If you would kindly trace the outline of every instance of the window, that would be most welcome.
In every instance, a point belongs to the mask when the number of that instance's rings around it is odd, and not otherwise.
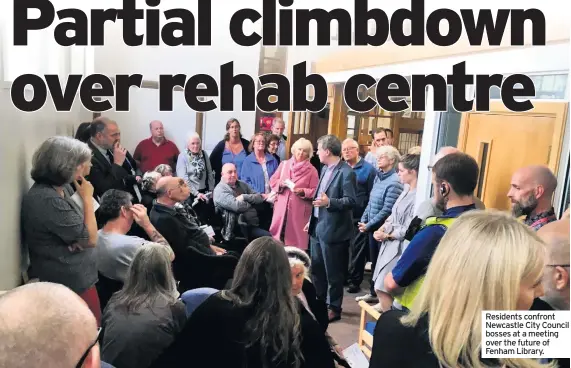
[[[565,95],[567,83],[568,74],[564,73],[558,74],[547,74],[527,75],[530,77],[534,84],[536,91],[535,99],[545,100],[552,99],[565,99]],[[490,88],[490,99],[501,99],[501,92],[500,88],[493,86],[495,87]],[[504,79],[509,75],[505,74]],[[521,85],[519,85],[520,89]]]

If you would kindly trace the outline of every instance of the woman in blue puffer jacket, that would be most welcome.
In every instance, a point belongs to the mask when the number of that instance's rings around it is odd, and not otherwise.
[[[403,190],[403,186],[399,179],[396,171],[400,159],[400,155],[397,149],[391,146],[382,146],[377,149],[377,164],[379,171],[375,180],[372,191],[370,194],[369,201],[359,224],[359,231],[368,233],[369,239],[370,259],[372,263],[372,270],[374,270],[378,256],[379,248],[379,244],[373,237],[373,233],[381,226],[391,213],[393,206]],[[356,297],[357,301],[363,300],[367,302],[378,302],[373,283],[371,287],[370,293],[360,297]]]

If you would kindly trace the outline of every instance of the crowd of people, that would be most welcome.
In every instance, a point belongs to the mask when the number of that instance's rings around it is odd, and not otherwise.
[[[276,117],[271,134],[255,133],[250,142],[242,137],[237,119],[226,122],[226,134],[209,155],[202,147],[200,135],[192,133],[181,151],[165,135],[162,122],[150,122],[151,137],[139,143],[132,156],[122,144],[118,123],[101,116],[78,130],[76,137],[51,137],[34,152],[31,175],[35,183],[23,197],[21,216],[23,254],[30,259],[25,278],[33,281],[0,296],[0,366],[21,367],[57,366],[137,368],[205,366],[214,367],[349,367],[338,344],[327,331],[329,324],[342,318],[344,293],[359,293],[365,277],[365,263],[371,262],[370,288],[355,300],[370,303],[382,314],[376,325],[370,367],[569,367],[568,359],[481,359],[481,312],[485,310],[569,310],[569,215],[558,220],[551,204],[558,180],[546,166],[529,166],[514,172],[508,196],[512,203],[512,214],[487,209],[474,193],[480,175],[475,159],[453,147],[443,147],[431,161],[433,197],[415,206],[421,151],[417,146],[402,154],[393,144],[392,130],[380,129],[373,132],[373,144],[362,158],[356,141],[325,134],[314,144],[303,138],[291,143],[291,155],[286,154],[285,122]]]

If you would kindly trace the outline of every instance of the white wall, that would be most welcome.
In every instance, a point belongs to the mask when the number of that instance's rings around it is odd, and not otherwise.
[[[243,73],[256,78],[259,70],[260,45],[247,48],[236,45],[231,38],[228,28],[231,15],[241,8],[249,7],[261,9],[261,0],[247,1],[221,3],[213,1],[212,18],[212,47],[189,46],[183,47],[147,46],[129,47],[124,44],[122,38],[122,23],[107,24],[105,46],[95,48],[95,72],[109,75],[142,73],[145,80],[158,81],[159,74],[174,74],[181,73],[190,76],[203,73],[210,75],[218,82],[220,65],[234,61],[234,74]],[[183,104],[175,103],[173,113],[153,114],[154,110],[158,111],[158,98],[155,106],[143,106],[142,101],[148,101],[145,96],[140,103],[132,98],[131,113],[119,113],[124,120],[118,120],[122,133],[122,138],[129,150],[133,151],[137,142],[149,136],[148,125],[150,121],[165,115],[165,128],[168,135],[177,137],[186,135],[190,127],[187,123],[193,112]],[[241,112],[242,93],[240,88],[234,88],[234,112],[223,112],[218,110],[205,113],[204,148],[210,150],[224,137],[226,121],[235,116],[241,123],[243,135],[248,139],[255,131],[255,112]],[[161,4],[161,8],[174,8],[179,7],[189,9],[196,15],[197,1],[170,0]],[[146,8],[144,1],[138,0],[137,4],[141,8]],[[104,115],[115,115],[115,113],[104,113]],[[218,98],[213,99],[218,105]]]

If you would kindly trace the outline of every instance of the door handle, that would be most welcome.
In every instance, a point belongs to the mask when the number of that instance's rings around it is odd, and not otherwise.
[[[546,161],[546,165],[548,165],[550,160],[550,159],[551,152],[552,148],[551,144],[548,148],[547,158]]]

